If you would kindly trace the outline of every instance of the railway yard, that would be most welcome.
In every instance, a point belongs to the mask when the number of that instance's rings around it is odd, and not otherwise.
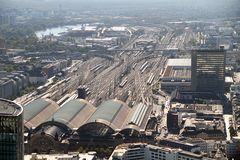
[[[95,56],[84,61],[82,60],[74,60],[72,66],[68,68],[68,75],[62,79],[54,81],[54,77],[49,79],[45,85],[41,86],[35,91],[33,92],[18,98],[15,101],[23,105],[28,103],[33,100],[39,98],[50,98],[55,101],[60,105],[69,100],[77,98],[77,88],[81,85],[87,86],[88,93],[86,99],[95,106],[99,105],[103,101],[109,99],[118,99],[133,105],[136,102],[144,102],[148,103],[151,101],[152,87],[158,82],[161,75],[163,73],[165,64],[167,60],[166,56],[162,55],[160,51],[154,52],[132,49],[134,43],[144,36],[141,36],[134,39],[124,46],[124,51],[114,51],[115,53],[111,54],[112,59]],[[165,38],[170,39],[172,34],[167,34],[163,41],[166,43]]]
[[[86,99],[93,104],[96,105],[100,104],[103,100],[115,98],[126,102],[145,101],[151,96],[151,89],[154,84],[158,82],[160,76],[164,68],[164,65],[167,59],[166,57],[160,55],[156,55],[152,54],[148,55],[143,52],[137,51],[128,55],[128,51],[119,56],[117,60],[111,61],[101,58],[96,57],[85,61],[77,61],[73,64],[72,69],[70,73],[71,76],[55,83],[50,80],[48,84],[46,84],[33,93],[17,99],[19,101],[24,104],[34,99],[40,98],[50,98],[56,101],[61,105],[63,101],[69,98],[73,99],[77,98],[77,89],[79,85],[86,85],[89,91]],[[73,71],[75,67],[78,70]]]
[[[162,117],[158,124],[155,123],[158,129],[159,136],[163,137],[166,136],[162,126],[166,126],[166,117],[167,109],[162,111],[161,107],[163,103],[168,108],[168,95],[160,90],[160,80],[164,72],[167,61],[170,55],[168,51],[175,52],[175,50],[169,47],[178,46],[180,50],[184,50],[185,45],[189,40],[189,36],[193,35],[188,32],[177,36],[170,30],[161,38],[155,34],[160,31],[152,29],[142,34],[132,36],[127,43],[120,48],[115,50],[98,51],[101,53],[93,53],[87,58],[74,59],[71,66],[67,68],[68,71],[66,75],[59,78],[53,77],[48,79],[48,82],[38,88],[33,92],[25,95],[16,99],[15,102],[23,105],[27,105],[33,101],[39,99],[51,99],[61,108],[77,98],[84,99],[94,106],[100,106],[105,102],[112,99],[119,100],[131,108],[135,108],[139,104],[143,104],[149,107],[151,111],[145,115],[145,120],[152,116],[157,117]],[[85,91],[84,98],[79,97],[79,89],[83,87]]]

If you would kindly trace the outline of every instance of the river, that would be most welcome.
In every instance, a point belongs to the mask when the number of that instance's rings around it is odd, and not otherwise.
[[[40,39],[45,36],[52,34],[55,36],[60,36],[60,34],[64,32],[68,32],[70,30],[74,28],[78,28],[82,26],[82,24],[78,24],[76,25],[69,25],[56,27],[52,28],[48,28],[45,30],[35,32],[36,36]]]

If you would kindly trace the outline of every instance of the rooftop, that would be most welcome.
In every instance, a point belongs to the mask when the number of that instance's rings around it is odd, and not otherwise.
[[[191,81],[191,59],[168,59],[165,71],[162,78],[163,82],[169,81],[174,82],[174,81],[179,82]]]
[[[209,52],[213,54],[218,54],[220,52],[225,52],[225,50],[223,49],[216,49],[202,48],[196,48],[198,49],[194,49],[191,51],[195,52],[208,54]]]
[[[218,114],[222,114],[223,112],[223,106],[219,104],[187,104],[177,103],[173,103],[171,104],[173,109],[175,108],[176,109],[184,109],[193,110],[197,112],[212,113]]]
[[[180,58],[178,59],[168,59],[167,66],[182,66],[191,67],[191,59],[189,58]]]
[[[74,99],[76,100],[72,100],[63,105],[59,110],[50,117],[47,121],[50,122],[52,121],[60,123],[64,125],[65,125],[71,129],[77,129],[85,123],[85,122],[96,109],[95,107],[85,100],[81,99]]]
[[[23,108],[19,105],[11,101],[4,99],[0,98],[0,116],[18,116],[23,112]]]
[[[100,121],[103,123],[109,123],[105,125],[108,125],[114,129],[121,129],[122,126],[126,117],[129,113],[130,111],[130,107],[129,109],[128,105],[121,101],[114,99],[115,100],[111,100],[103,102],[92,115],[88,120],[87,123],[95,122]]]
[[[140,103],[138,104],[131,109],[131,111],[128,116],[126,120],[126,125],[125,123],[124,129],[134,128],[135,129],[139,131],[141,130],[139,129],[143,129],[143,131],[146,127],[151,110],[152,112],[152,107],[142,104],[144,103]]]
[[[191,69],[189,68],[178,68],[171,66],[167,66],[166,70],[165,71],[162,79],[165,80],[163,79],[170,78],[174,78],[185,79],[189,79],[190,81],[191,77]]]
[[[77,160],[75,159],[80,160],[93,160],[95,157],[95,155],[88,154],[88,153],[72,154],[44,154],[38,155],[34,153],[31,155],[26,155],[24,156],[24,160],[33,160],[31,159],[38,160],[46,160],[44,159],[51,160],[66,159],[71,160],[69,159]]]
[[[116,27],[111,27],[110,30],[115,31],[126,31],[126,27],[118,26],[114,26]]]
[[[131,149],[140,148],[145,148],[155,150],[160,150],[164,152],[171,153],[177,153],[181,155],[185,155],[197,158],[201,158],[204,156],[196,154],[195,154],[191,152],[180,150],[182,149],[177,149],[166,147],[162,147],[148,144],[144,143],[133,143],[129,144],[122,144],[116,147],[110,158],[110,160],[114,157],[112,156],[117,156],[118,153],[120,157],[125,154],[126,151]]]
[[[232,77],[225,77],[225,82],[228,83],[232,83],[233,85],[234,81]]]
[[[200,131],[205,130],[209,131],[224,130],[224,123],[221,121],[209,121],[201,119],[189,118],[187,119],[186,120],[184,125],[184,129],[186,127],[192,127],[196,128],[196,131]],[[213,128],[216,127],[216,129]]]
[[[58,104],[53,101],[49,99],[44,99],[40,98],[42,99],[37,99],[29,103],[25,106],[24,107],[24,123],[27,128],[34,128],[39,126],[37,125],[39,125],[46,120],[53,114],[56,112],[59,107]]]

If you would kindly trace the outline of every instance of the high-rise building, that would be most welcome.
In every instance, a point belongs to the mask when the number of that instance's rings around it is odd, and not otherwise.
[[[200,49],[198,50],[193,50],[192,53],[192,71],[191,75],[192,83],[192,87],[193,91],[206,92],[224,93],[225,71],[225,60],[226,54],[224,49],[217,49],[213,50],[207,49]]]
[[[182,117],[181,113],[178,112],[174,110],[171,111],[170,109],[167,114],[167,125],[168,131],[172,133],[176,133],[178,134],[180,130],[181,121]]]
[[[0,159],[3,160],[23,160],[24,153],[23,124],[23,108],[15,103],[11,101],[3,99],[0,99]]]
[[[5,40],[0,38],[0,48],[5,48]]]
[[[227,142],[226,147],[226,154],[229,159],[238,159],[240,155],[240,137],[234,137],[229,141]]]

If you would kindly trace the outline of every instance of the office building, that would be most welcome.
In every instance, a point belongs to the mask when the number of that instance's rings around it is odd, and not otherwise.
[[[224,50],[222,49],[217,49],[213,50],[207,49],[201,49],[197,50],[193,50],[192,53],[192,73],[191,71],[192,87],[193,91],[201,92],[205,91],[207,92],[222,93],[224,92],[225,72],[225,59],[226,55]]]
[[[173,139],[168,139],[164,138],[166,139],[161,139],[159,143],[160,146],[165,147],[180,149],[186,151],[194,153],[199,152],[200,152],[200,147],[198,145],[194,144],[181,141]]]
[[[184,151],[180,149],[176,149],[164,147],[159,147],[157,146],[140,143],[136,143],[134,144],[124,144],[117,147],[114,151],[109,159],[110,160],[188,160],[200,160],[205,159],[202,155],[193,153],[192,152]]]
[[[231,141],[229,141],[226,145],[226,154],[229,159],[237,159],[240,155],[240,137],[233,137]]]
[[[172,110],[168,110],[170,111],[167,114],[167,127],[169,132],[177,134],[179,133],[182,120],[182,115],[175,110],[176,111]]]
[[[0,99],[0,159],[3,160],[23,160],[24,151],[23,142],[23,108],[20,106],[11,101],[6,100],[4,99]]]
[[[0,48],[5,48],[5,40],[0,38]]]

